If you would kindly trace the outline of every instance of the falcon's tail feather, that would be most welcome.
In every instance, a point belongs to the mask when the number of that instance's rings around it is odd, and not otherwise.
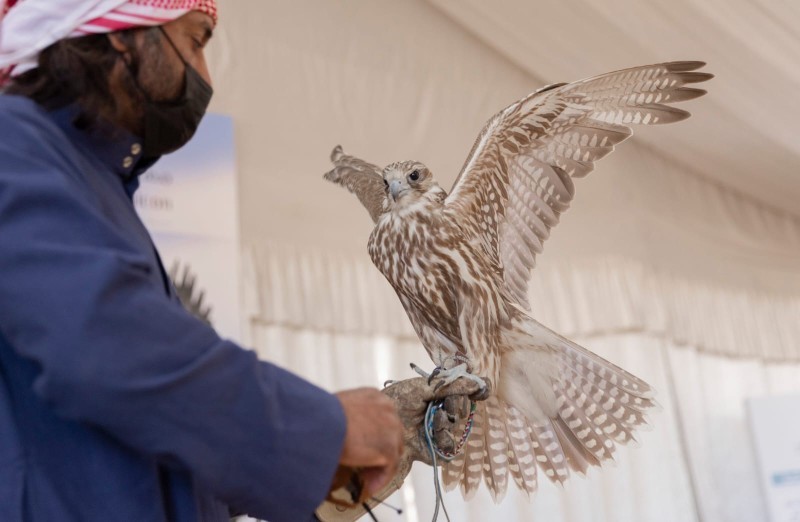
[[[473,431],[463,454],[443,466],[443,482],[448,490],[460,484],[465,498],[472,498],[482,476],[494,500],[498,502],[505,494],[509,474],[519,488],[529,494],[537,489],[537,465],[551,481],[564,483],[572,471],[583,474],[591,467],[612,459],[617,445],[635,441],[633,431],[647,423],[645,411],[655,406],[652,389],[647,383],[591,352],[547,329],[531,318],[525,317],[508,338],[514,342],[526,342],[513,346],[501,359],[498,393],[480,405],[476,412]]]

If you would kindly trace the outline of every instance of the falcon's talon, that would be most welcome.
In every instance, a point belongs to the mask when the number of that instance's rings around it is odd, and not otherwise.
[[[466,363],[462,363],[450,369],[446,369],[439,366],[435,367],[431,374],[425,371],[415,364],[411,362],[410,367],[417,373],[428,380],[429,386],[435,378],[439,380],[434,387],[434,392],[438,392],[441,388],[451,384],[462,377],[475,382],[479,385],[480,389],[473,395],[477,397],[486,398],[484,397],[490,389],[484,379],[475,375],[470,372]]]
[[[491,386],[484,381],[485,386],[483,387],[473,394],[469,396],[469,399],[473,401],[482,401],[488,399],[491,393]]]
[[[440,375],[442,368],[438,366],[433,370],[428,377],[428,385],[431,385],[433,379]],[[439,388],[438,384],[435,389]]]
[[[385,388],[398,382],[400,381],[390,379],[388,380],[387,380],[383,383],[383,387]]]
[[[487,385],[484,379],[473,374],[468,371],[466,363],[462,363],[450,369],[439,371],[439,377],[443,378],[440,385],[444,386],[448,385],[460,378],[464,378],[476,382],[480,387],[480,393],[484,392],[487,388]]]

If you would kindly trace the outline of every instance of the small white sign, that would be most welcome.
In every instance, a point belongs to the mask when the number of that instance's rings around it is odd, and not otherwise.
[[[761,481],[765,496],[771,522],[800,522],[800,395],[792,395],[749,399],[748,404],[749,416],[755,449],[761,475]]]

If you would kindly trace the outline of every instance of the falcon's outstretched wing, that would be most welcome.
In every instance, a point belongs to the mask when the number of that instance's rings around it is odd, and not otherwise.
[[[445,204],[456,213],[473,240],[481,243],[503,268],[504,281],[511,293],[522,306],[529,309],[527,295],[530,272],[552,227],[558,223],[560,214],[567,210],[574,195],[573,178],[583,177],[594,168],[594,163],[612,151],[615,145],[632,135],[629,125],[670,123],[688,118],[689,113],[665,104],[693,99],[705,94],[704,90],[685,87],[683,85],[709,80],[713,75],[695,71],[706,64],[686,61],[635,67],[571,83],[548,86],[511,105],[491,119],[481,132]]]
[[[343,186],[356,195],[367,210],[375,223],[386,208],[385,204],[386,196],[382,171],[379,167],[349,155],[344,154],[341,145],[336,145],[331,154],[331,160],[336,167],[324,175],[325,179]]]

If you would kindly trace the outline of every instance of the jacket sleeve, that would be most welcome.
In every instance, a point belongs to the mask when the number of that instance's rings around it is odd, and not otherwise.
[[[225,340],[170,299],[151,280],[150,271],[157,270],[89,200],[91,193],[76,189],[76,181],[59,173],[58,158],[23,154],[0,140],[0,331],[20,355],[37,362],[41,369],[34,389],[57,415],[101,429],[144,455],[182,466],[220,499],[255,516],[274,520],[307,520],[326,495],[339,458],[346,427],[339,399],[278,367],[258,360],[255,354]]]

